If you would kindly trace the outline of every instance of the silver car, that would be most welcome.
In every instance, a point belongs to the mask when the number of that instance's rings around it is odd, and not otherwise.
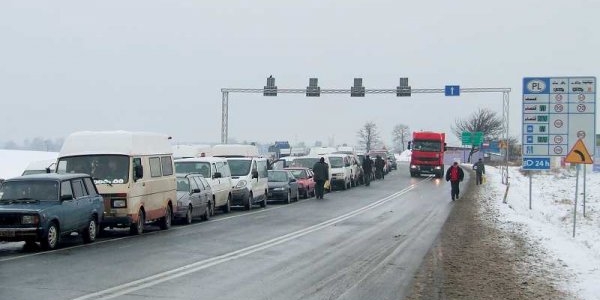
[[[191,224],[194,217],[201,217],[202,220],[209,220],[214,210],[214,204],[212,201],[212,191],[210,186],[204,177],[199,174],[177,174],[177,205],[174,216],[176,220],[182,220],[184,224]]]

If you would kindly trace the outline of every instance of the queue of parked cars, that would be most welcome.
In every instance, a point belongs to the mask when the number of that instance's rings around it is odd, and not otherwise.
[[[327,190],[352,188],[363,183],[362,156],[350,149],[318,148],[306,156],[284,158],[278,161],[270,161],[260,156],[256,147],[249,145],[219,145],[192,151],[175,159],[169,136],[143,132],[110,131],[92,132],[74,132],[66,138],[56,162],[44,162],[46,173],[23,176],[6,180],[0,187],[0,241],[24,241],[28,244],[39,243],[45,249],[53,249],[59,246],[62,237],[76,233],[82,237],[84,242],[93,242],[101,231],[126,227],[132,235],[143,234],[145,225],[154,223],[164,230],[169,229],[174,221],[189,225],[196,218],[208,221],[218,208],[224,213],[230,212],[232,206],[240,206],[249,211],[255,206],[266,207],[269,200],[287,203],[316,195],[312,167],[322,156],[329,166],[329,179],[326,184]]]

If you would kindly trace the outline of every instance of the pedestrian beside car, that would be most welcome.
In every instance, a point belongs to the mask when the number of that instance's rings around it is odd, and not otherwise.
[[[375,170],[376,168],[375,174],[377,179],[384,179],[384,172],[385,162],[381,157],[380,155],[377,155],[375,161]]]
[[[329,167],[322,156],[319,161],[313,166],[313,178],[315,182],[315,193],[317,199],[323,199],[324,193],[324,186],[325,182],[329,179]]]
[[[372,177],[372,173],[373,167],[371,158],[368,156],[370,155],[366,155],[364,160],[362,166],[364,172],[363,176],[365,183],[366,186],[369,186]]]
[[[476,185],[484,184],[483,183],[483,176],[485,173],[485,167],[483,162],[481,158],[480,158],[477,163],[476,162],[473,166],[473,170],[475,170],[476,174]]]
[[[458,164],[458,162],[454,162],[452,166],[447,170],[446,175],[446,181],[450,181],[451,185],[451,195],[452,201],[459,199],[459,192],[460,194],[459,186],[460,182],[464,179],[464,173],[462,169]]]

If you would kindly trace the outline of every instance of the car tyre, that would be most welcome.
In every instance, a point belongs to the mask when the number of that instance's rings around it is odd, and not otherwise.
[[[166,208],[165,216],[160,219],[160,227],[162,230],[166,230],[170,228],[171,227],[172,219],[172,211],[170,206],[168,204]]]
[[[207,221],[210,220],[212,208],[211,210],[211,202],[208,202],[206,206],[205,211],[201,218],[203,221]]]
[[[291,191],[288,190],[287,196],[285,201],[283,202],[286,204],[290,204],[291,202]]]
[[[267,192],[266,190],[263,198],[263,200],[260,204],[261,208],[266,208],[267,206]]]
[[[248,197],[247,203],[245,203],[244,208],[244,209],[248,211],[252,209],[253,203],[254,202],[253,195],[251,192]]]
[[[185,220],[186,224],[190,225],[193,221],[193,209],[191,205],[189,205],[187,210]]]
[[[130,225],[130,234],[134,235],[138,235],[142,234],[144,230],[145,220],[145,215],[143,210],[141,208],[138,213],[138,221],[135,223]]]
[[[99,227],[95,217],[92,217],[89,222],[87,226],[84,230],[82,235],[84,243],[91,243],[96,241],[97,236],[99,232]]]
[[[51,222],[49,225],[47,230],[44,236],[41,241],[41,245],[42,249],[47,250],[55,250],[60,242],[60,233],[58,225],[54,222]]]
[[[300,194],[298,190],[297,189],[295,200],[295,202],[299,202],[300,196]]]
[[[227,203],[222,207],[222,211],[225,213],[230,213],[231,211],[231,195],[229,195],[227,199]]]

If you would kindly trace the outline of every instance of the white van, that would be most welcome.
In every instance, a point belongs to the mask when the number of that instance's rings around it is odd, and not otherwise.
[[[232,183],[232,205],[243,205],[245,210],[250,210],[255,203],[259,203],[262,207],[266,207],[268,186],[267,159],[258,157],[258,147],[251,145],[230,145],[224,144],[212,146],[212,154],[216,157],[221,157],[227,159],[231,173]]]
[[[229,165],[226,159],[217,157],[201,157],[195,158],[179,159],[175,160],[175,169],[177,174],[199,173],[205,177],[212,189],[213,195],[213,203],[211,204],[213,208],[220,207],[223,212],[227,213],[231,211],[232,188],[232,180]],[[210,210],[214,212],[214,208]]]
[[[144,229],[144,224],[148,222],[157,221],[162,229],[168,229],[171,225],[174,204],[176,206],[176,180],[172,156],[172,150],[168,136],[154,133],[118,131],[101,131],[97,132],[88,131],[74,133],[67,137],[59,154],[56,173],[82,173],[91,175],[94,180],[99,192],[104,198],[105,204],[103,221],[100,228],[129,227],[132,234],[141,234]]]
[[[30,162],[23,172],[22,175],[30,175],[35,174],[50,173],[55,171],[56,167],[56,159],[51,159],[53,160],[46,160],[36,161]]]
[[[345,190],[351,187],[354,180],[353,173],[351,169],[351,165],[350,156],[346,154],[329,154],[327,156],[329,160],[331,183],[332,189],[334,186],[338,186]]]
[[[210,156],[210,152],[211,146],[209,145],[194,144],[192,145],[185,144],[183,145],[176,145],[172,146],[173,148],[173,155],[174,159],[199,157]]]

